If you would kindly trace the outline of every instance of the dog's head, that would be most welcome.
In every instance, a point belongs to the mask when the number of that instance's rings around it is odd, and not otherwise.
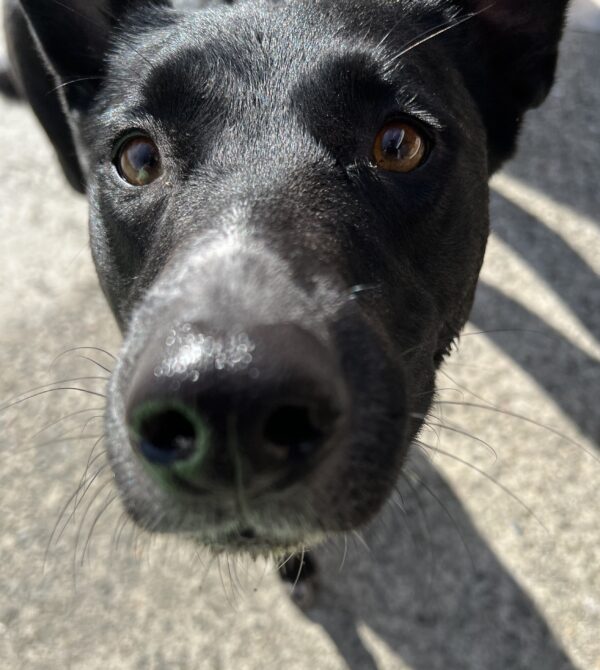
[[[435,371],[468,317],[488,235],[488,177],[512,153],[523,112],[542,101],[552,84],[566,0],[314,0],[213,3],[204,11],[178,11],[158,0],[21,2],[44,58],[56,79],[77,155],[61,156],[74,172],[83,174],[89,199],[92,250],[102,285],[126,339],[110,388],[108,415],[109,451],[118,483],[130,514],[150,530],[190,533],[213,547],[269,551],[314,542],[327,533],[352,529],[370,519],[386,500],[432,400]]]

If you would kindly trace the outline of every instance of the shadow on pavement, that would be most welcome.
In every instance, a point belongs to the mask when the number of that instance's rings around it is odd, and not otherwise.
[[[444,479],[423,456],[416,453],[410,463],[411,481],[403,481],[400,491],[403,510],[391,504],[377,525],[364,533],[366,547],[351,546],[341,569],[344,546],[331,546],[316,550],[314,555],[319,564],[323,584],[319,607],[307,614],[323,627],[337,646],[350,670],[375,670],[379,667],[361,633],[361,624],[365,625],[413,670],[574,670],[574,666],[560,646],[534,604],[499,561],[470,521],[468,514]],[[515,533],[524,534],[523,530],[515,527]]]
[[[596,339],[600,341],[600,277],[567,242],[536,218],[498,194],[492,193],[491,208],[492,229],[495,235],[512,248],[545,282],[562,300]]]
[[[589,356],[535,315],[497,289],[484,283],[480,283],[475,307],[471,316],[472,322],[511,357],[514,361],[537,382],[590,440],[598,446],[600,439],[600,416],[594,409],[600,394],[600,361]]]

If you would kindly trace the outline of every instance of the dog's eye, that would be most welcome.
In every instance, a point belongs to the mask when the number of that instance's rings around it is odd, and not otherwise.
[[[394,121],[385,125],[377,135],[373,151],[373,157],[376,165],[384,170],[405,173],[413,171],[424,162],[427,152],[427,146],[425,138],[414,126],[402,121]]]
[[[127,139],[122,143],[117,152],[115,163],[120,176],[131,185],[138,186],[144,186],[148,185],[160,177],[163,171],[160,153],[157,146],[150,138],[142,136],[135,136]]]

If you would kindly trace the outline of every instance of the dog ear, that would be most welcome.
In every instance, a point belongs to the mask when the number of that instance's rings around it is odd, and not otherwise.
[[[51,72],[61,84],[78,79],[66,87],[65,96],[70,107],[77,109],[84,108],[89,102],[90,96],[98,86],[103,74],[105,56],[112,31],[124,14],[138,7],[164,5],[169,3],[158,0],[43,0],[21,0],[21,4],[39,49]]]
[[[559,45],[563,30],[569,0],[457,0],[463,10],[473,16],[468,22],[477,26],[478,39],[475,44],[476,54],[471,50],[467,57],[471,62],[466,69],[470,74],[471,88],[481,107],[485,121],[488,127],[493,148],[497,154],[495,168],[513,152],[521,119],[528,109],[539,106],[545,99],[554,81]]]
[[[111,34],[126,12],[145,7],[170,6],[169,0],[19,0],[8,0],[6,14],[8,45],[14,75],[21,93],[27,98],[46,131],[55,148],[64,171],[71,185],[83,192],[85,168],[81,151],[77,150],[77,119],[86,112],[103,80],[106,54],[109,47]]]

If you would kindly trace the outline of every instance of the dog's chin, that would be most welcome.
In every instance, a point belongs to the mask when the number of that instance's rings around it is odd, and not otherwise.
[[[341,533],[339,529],[329,531],[325,528],[320,529],[308,524],[295,527],[289,524],[278,524],[275,519],[270,523],[263,521],[255,523],[244,522],[234,517],[215,525],[209,524],[199,518],[197,524],[190,520],[184,524],[164,522],[155,523],[139,514],[137,510],[129,508],[127,511],[132,521],[142,529],[163,537],[176,536],[183,541],[214,554],[243,555],[253,558],[279,558],[297,554],[320,545],[330,537]]]
[[[116,482],[126,511],[131,520],[142,529],[156,535],[178,537],[215,553],[242,554],[258,557],[276,557],[287,556],[319,545],[333,537],[360,529],[370,523],[385,505],[392,494],[408,445],[396,446],[396,460],[376,465],[360,458],[353,462],[343,461],[338,471],[336,463],[313,474],[315,478],[284,491],[263,491],[257,496],[245,496],[243,506],[234,494],[218,498],[185,490],[167,490],[151,477],[136,457],[130,454],[128,459],[120,458],[113,464]]]

